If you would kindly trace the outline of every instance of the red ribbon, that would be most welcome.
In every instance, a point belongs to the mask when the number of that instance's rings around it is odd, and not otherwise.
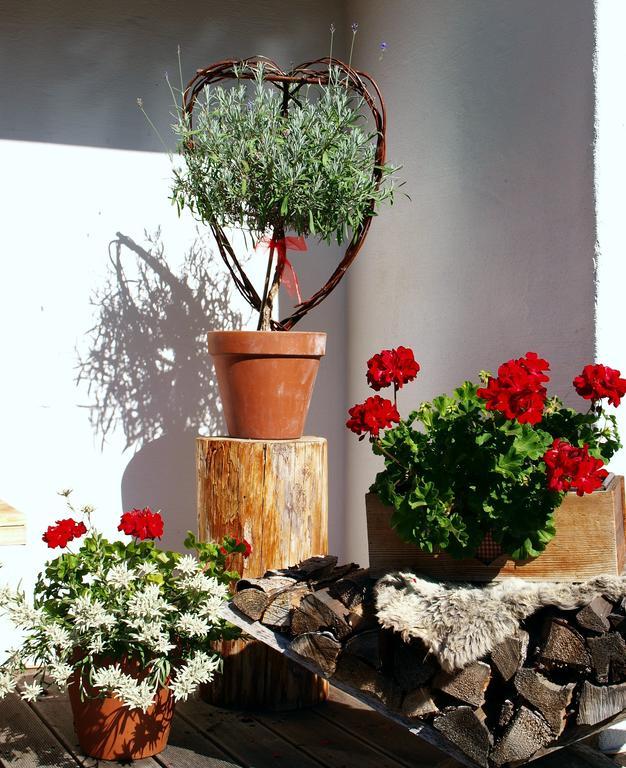
[[[307,247],[304,237],[300,236],[289,236],[277,239],[265,235],[255,246],[255,251],[261,249],[267,252],[273,249],[278,252],[278,268],[282,273],[282,283],[287,291],[288,295],[292,298],[296,298],[298,303],[302,303],[302,300],[298,278],[294,269],[286,254],[287,250],[306,251]]]

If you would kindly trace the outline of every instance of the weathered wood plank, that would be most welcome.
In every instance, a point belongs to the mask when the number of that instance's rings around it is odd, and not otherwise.
[[[381,715],[363,702],[331,685],[329,699],[327,703],[311,711],[312,715],[334,723],[365,743],[376,746],[391,754],[397,761],[413,768],[431,768],[445,759],[458,768],[459,762],[450,759],[441,751],[427,742],[416,738],[407,728]]]
[[[577,744],[560,751],[553,752],[532,762],[533,768],[615,768],[616,763],[601,752],[586,745]]]
[[[114,766],[116,762],[99,761],[85,755],[82,751],[75,734],[71,707],[68,698],[52,688],[47,696],[40,698],[32,707],[42,721],[54,732],[65,747],[79,763],[87,768],[91,766]],[[133,768],[157,768],[157,764],[152,757],[140,760],[133,761]]]
[[[238,762],[247,767],[262,768],[274,768],[278,765],[300,768],[318,768],[324,764],[305,755],[296,747],[266,727],[252,716],[216,708],[201,702],[188,702],[177,704],[177,712],[187,724],[204,735],[219,742],[220,746]]]
[[[384,752],[375,744],[369,745],[328,720],[315,719],[306,711],[257,715],[254,717],[277,734],[295,744],[308,756],[330,766],[341,765],[363,768],[380,768],[382,763],[387,768],[404,768],[403,764],[395,760],[390,753]]]
[[[242,768],[241,763],[233,761],[228,754],[213,741],[201,733],[183,718],[175,714],[168,745],[164,751],[155,757],[156,762],[164,768]]]
[[[10,694],[0,701],[0,759],[5,766],[12,768],[38,768],[42,766],[50,766],[56,768],[75,768],[79,764],[45,724],[40,720],[35,712],[15,694]]]

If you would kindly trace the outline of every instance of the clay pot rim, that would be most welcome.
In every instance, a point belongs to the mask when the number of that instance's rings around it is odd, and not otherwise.
[[[311,331],[267,331],[245,330],[222,330],[208,332],[208,338],[209,352],[213,355],[249,355],[257,357],[269,356],[292,357],[310,357],[319,358],[325,355],[327,335],[325,332]]]

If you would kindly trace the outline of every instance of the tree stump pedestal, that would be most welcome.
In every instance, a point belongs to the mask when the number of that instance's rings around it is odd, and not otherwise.
[[[311,556],[326,554],[328,545],[327,445],[325,438],[305,437],[298,440],[249,440],[226,437],[198,437],[197,443],[198,534],[202,540],[216,540],[226,535],[245,538],[253,549],[248,559],[238,555],[232,565],[245,579],[262,577],[267,571],[291,566]],[[210,704],[241,709],[287,710],[316,705],[327,699],[328,683],[266,646],[244,635],[238,640],[221,642],[218,648],[224,657],[223,674],[204,690],[203,696]]]

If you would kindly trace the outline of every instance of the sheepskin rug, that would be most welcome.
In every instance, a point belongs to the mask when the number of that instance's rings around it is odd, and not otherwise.
[[[598,595],[603,595],[612,602],[626,596],[626,577],[602,576],[581,583],[531,582],[516,578],[511,578],[481,586],[436,582],[408,572],[395,572],[385,576],[376,584],[376,599],[377,615],[382,626],[401,633],[404,640],[419,638],[436,658],[443,669],[451,672],[462,668],[486,655],[499,643],[518,632],[520,623],[542,607],[552,606],[565,610],[572,610],[585,606]]]

